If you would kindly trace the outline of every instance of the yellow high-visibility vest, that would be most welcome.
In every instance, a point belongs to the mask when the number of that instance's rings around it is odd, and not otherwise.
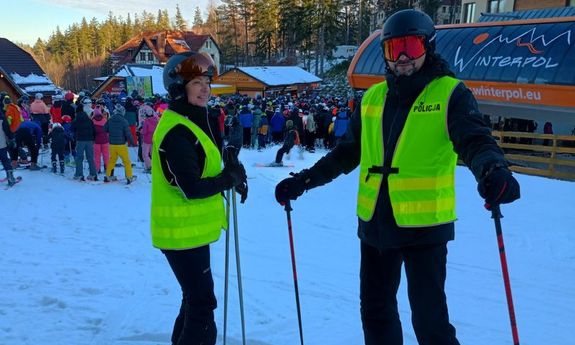
[[[388,88],[385,81],[371,86],[363,97],[361,105],[361,147],[360,170],[357,210],[358,218],[368,222],[373,216],[383,176],[388,176],[389,195],[396,223],[401,227],[423,227],[452,222],[456,219],[454,177],[457,158],[448,134],[447,121],[447,107],[451,94],[460,81],[452,77],[444,76],[434,80],[424,88],[410,109],[405,125],[399,137],[392,160],[391,167],[398,170],[389,174],[369,173],[371,167],[382,167],[384,160],[384,148],[382,126],[385,100]]]
[[[198,139],[206,155],[202,178],[213,177],[221,173],[221,155],[217,147],[199,127],[185,117],[167,109],[163,113],[153,136],[152,161],[152,184],[151,227],[152,242],[155,247],[162,249],[186,249],[199,247],[217,241],[221,233],[222,228],[227,229],[227,220],[225,214],[223,196],[219,193],[200,199],[187,199],[177,186],[172,186],[163,174],[159,154],[159,147],[168,131],[178,124],[185,125]]]

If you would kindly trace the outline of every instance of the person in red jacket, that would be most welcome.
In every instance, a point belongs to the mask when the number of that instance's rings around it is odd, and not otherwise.
[[[51,119],[51,123],[53,124],[57,123],[61,124],[62,122],[62,108],[63,100],[61,96],[59,95],[54,95],[53,98],[53,104],[50,108],[49,111]]]

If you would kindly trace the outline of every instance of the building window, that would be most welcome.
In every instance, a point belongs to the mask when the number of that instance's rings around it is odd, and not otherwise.
[[[463,22],[466,23],[470,23],[474,22],[475,14],[475,10],[476,4],[474,3],[467,3],[465,4],[464,5],[464,9]]]
[[[148,52],[147,54],[148,58],[148,61],[154,61],[154,56],[152,52]]]
[[[504,12],[505,0],[489,0],[488,3],[487,12],[490,13],[499,13]]]
[[[446,6],[442,6],[442,13],[446,13]]]
[[[139,55],[139,60],[141,61],[145,61],[146,56],[145,53],[146,52],[140,52]]]

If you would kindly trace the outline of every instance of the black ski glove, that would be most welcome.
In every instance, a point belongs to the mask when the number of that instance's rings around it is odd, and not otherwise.
[[[244,182],[237,185],[235,187],[236,192],[240,195],[240,203],[242,203],[242,204],[247,200],[248,194],[248,186],[247,181],[244,181]]]
[[[512,175],[511,171],[504,167],[496,167],[489,170],[484,177],[480,179],[478,186],[478,192],[485,200],[485,207],[487,210],[491,210],[492,206],[498,204],[510,203],[520,198],[520,187],[518,182]]]
[[[241,184],[247,184],[247,177],[245,169],[242,164],[238,164],[232,165],[225,166],[221,174],[226,178],[229,183],[229,188],[236,187]]]
[[[278,203],[283,206],[290,200],[295,200],[305,192],[309,188],[306,188],[309,183],[309,175],[308,170],[305,169],[298,173],[290,173],[291,177],[285,179],[279,182],[276,187],[275,192],[275,196]]]
[[[240,164],[239,159],[238,161],[239,149],[236,147],[228,145],[223,149],[222,158],[225,166],[237,165]]]

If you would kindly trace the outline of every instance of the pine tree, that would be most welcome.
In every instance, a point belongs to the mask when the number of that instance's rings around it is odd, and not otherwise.
[[[197,32],[201,32],[204,24],[203,21],[199,7],[196,6],[194,13],[194,18],[193,22],[192,29]]]
[[[206,20],[204,26],[205,33],[210,34],[214,38],[216,42],[220,42],[219,32],[220,20],[218,13],[218,10],[214,3],[214,0],[209,1],[207,11],[208,15]]]
[[[174,26],[176,30],[187,31],[187,23],[182,14],[178,3],[176,6],[176,10],[175,21]]]
[[[238,8],[235,0],[221,0],[222,4],[219,6],[222,24],[219,31],[221,40],[220,47],[225,61],[233,61],[234,66],[238,66],[240,58],[239,53],[239,37],[240,33],[239,26]]]
[[[158,10],[156,25],[157,30],[170,30],[171,26],[168,11],[164,9],[165,10]]]
[[[255,9],[254,18],[254,24],[253,28],[256,46],[255,47],[255,55],[259,63],[269,64],[277,59],[278,39],[278,22],[279,12],[278,8],[280,0],[256,0],[254,4]]]

